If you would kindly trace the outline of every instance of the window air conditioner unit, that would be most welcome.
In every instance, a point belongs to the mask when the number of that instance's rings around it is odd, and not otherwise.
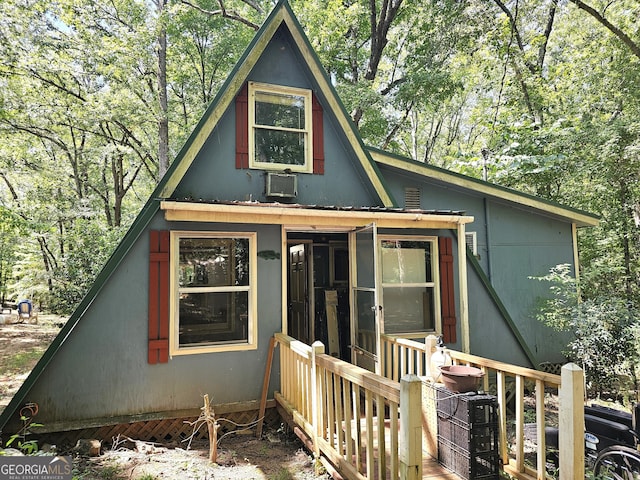
[[[297,196],[297,175],[291,174],[268,172],[266,178],[266,197],[283,197],[292,198]]]

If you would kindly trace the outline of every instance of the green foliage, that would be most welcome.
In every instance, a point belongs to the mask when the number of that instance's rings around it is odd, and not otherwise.
[[[451,0],[378,2],[330,0],[290,0],[292,7],[366,143],[602,215],[600,226],[579,231],[584,300],[610,297],[640,304],[640,59],[620,39],[571,2]],[[0,198],[0,299],[29,295],[66,312],[73,309],[158,180],[159,119],[168,116],[170,157],[178,151],[255,32],[248,24],[260,25],[274,2],[227,0],[225,8],[248,21],[244,23],[220,16],[218,1],[171,2],[160,12],[155,1],[7,0],[0,2]],[[606,18],[638,44],[638,4],[632,0],[617,0],[606,5]],[[159,32],[166,30],[168,106],[164,113],[158,102]],[[398,4],[398,10],[384,17],[382,8]]]
[[[9,439],[6,444],[7,447],[12,446],[13,442],[17,440],[16,445],[20,451],[26,455],[32,455],[38,451],[38,444],[36,440],[20,440],[20,436],[16,435],[12,435]]]
[[[121,237],[120,230],[103,230],[99,224],[85,219],[80,219],[75,224],[73,230],[67,233],[69,248],[57,266],[51,272],[51,295],[49,306],[52,312],[63,314],[70,314],[91,286],[100,271],[115,248]]]
[[[555,330],[572,333],[573,337],[564,353],[572,361],[580,365],[585,371],[588,388],[599,395],[605,393],[612,394],[636,389],[637,367],[640,360],[640,312],[637,307],[624,298],[608,296],[594,296],[584,299],[580,298],[575,280],[571,275],[570,265],[558,265],[552,269],[548,275],[536,279],[549,283],[551,298],[542,304],[537,318]],[[631,379],[630,383],[625,384],[625,379]]]
[[[17,245],[24,222],[20,217],[10,210],[0,205],[0,302],[6,301],[9,292],[8,285],[11,278],[13,265],[15,264],[17,257]]]
[[[37,427],[42,427],[43,425],[32,421],[32,416],[22,415],[20,419],[23,424],[22,428],[8,439],[6,443],[6,447],[16,444],[17,448],[27,455],[35,454],[38,450],[38,445],[37,440],[29,439],[33,432],[31,429]],[[29,407],[25,407],[23,411],[32,411]],[[37,414],[37,409],[35,411]]]

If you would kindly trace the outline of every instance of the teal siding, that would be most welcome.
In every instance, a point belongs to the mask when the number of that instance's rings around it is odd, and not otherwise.
[[[143,234],[130,251],[118,270],[110,277],[101,294],[92,304],[48,367],[46,375],[41,376],[28,396],[40,405],[39,422],[48,425],[60,422],[75,422],[98,418],[198,408],[202,405],[202,398],[205,393],[217,404],[255,400],[260,398],[270,336],[281,330],[281,265],[279,260],[258,259],[258,350],[177,356],[170,359],[168,363],[151,365],[147,363],[148,234]],[[258,231],[258,250],[280,250],[280,226],[268,226],[177,224],[166,224],[158,213],[152,228],[189,230]],[[274,368],[271,392],[279,382],[278,370]]]
[[[470,349],[473,354],[484,357],[526,367],[532,367],[531,363],[521,347],[516,337],[504,319],[502,313],[490,295],[477,272],[471,266],[468,270],[468,294],[469,306]]]
[[[542,361],[560,362],[564,360],[560,352],[566,343],[567,337],[552,331],[540,323],[534,316],[540,298],[549,296],[549,284],[530,278],[546,275],[553,266],[563,263],[573,263],[573,253],[571,225],[498,204],[493,204],[491,210],[492,239],[491,248],[491,281],[506,307],[516,321],[520,331],[535,355]]]
[[[173,194],[173,198],[187,198],[211,200],[270,201],[265,195],[265,171],[235,168],[235,110],[233,105],[222,118]],[[378,197],[346,137],[338,127],[334,117],[325,104],[324,109],[324,137],[325,175],[298,174],[298,196],[293,199],[276,199],[284,203],[289,202],[308,205],[363,206],[379,205]],[[306,69],[302,67],[288,32],[280,30],[266,49],[264,56],[257,63],[247,79],[254,81],[311,89],[316,88]]]
[[[569,337],[550,330],[535,318],[535,311],[541,298],[549,296],[548,285],[530,278],[545,275],[551,267],[563,263],[573,263],[572,224],[557,220],[530,209],[520,208],[472,192],[383,166],[381,170],[392,193],[403,207],[405,186],[421,188],[421,208],[433,210],[460,210],[474,217],[474,222],[466,226],[466,231],[476,231],[478,252],[477,262],[504,306],[507,313],[538,363],[545,361],[562,362],[564,358],[561,352]],[[468,262],[470,342],[472,353],[523,366],[533,366],[519,345],[507,320]]]

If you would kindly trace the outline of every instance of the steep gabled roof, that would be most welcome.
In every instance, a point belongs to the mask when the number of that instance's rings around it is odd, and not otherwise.
[[[198,124],[167,173],[158,196],[164,198],[170,197],[194,160],[196,156],[223,115],[227,111],[258,60],[279,28],[284,25],[290,33],[304,63],[311,73],[318,87],[320,95],[343,131],[363,169],[383,205],[387,207],[395,206],[395,202],[386,187],[376,165],[366,149],[356,128],[338,96],[308,39],[286,0],[280,0],[249,45]]]
[[[485,181],[404,157],[374,148],[368,147],[369,152],[374,160],[379,164],[395,169],[412,173],[431,180],[490,197],[524,208],[536,210],[542,213],[574,223],[579,227],[598,225],[599,217],[591,213],[569,207],[538,197]]]
[[[85,296],[58,335],[0,416],[0,431],[19,408],[31,389],[102,290],[107,281],[116,270],[159,210],[161,200],[170,198],[217,124],[228,109],[253,68],[277,30],[283,26],[288,29],[300,53],[300,57],[313,76],[325,107],[335,119],[384,207],[395,207],[396,203],[386,186],[377,164],[398,168],[420,175],[492,195],[507,201],[554,213],[582,225],[594,225],[597,221],[595,216],[555,205],[536,198],[499,187],[474,179],[365,147],[356,128],[339,98],[318,58],[286,0],[280,0],[260,29],[168,170]]]
[[[366,149],[355,126],[352,122],[304,32],[286,0],[280,0],[257,33],[166,173],[161,180],[124,237],[97,277],[92,286],[64,326],[0,416],[0,432],[25,400],[27,395],[98,295],[107,281],[118,267],[160,208],[160,200],[170,197],[222,116],[232,104],[233,100],[277,30],[284,25],[289,31],[305,63],[317,83],[322,98],[343,131],[382,204],[386,207],[396,207],[395,202],[386,187],[377,166]]]

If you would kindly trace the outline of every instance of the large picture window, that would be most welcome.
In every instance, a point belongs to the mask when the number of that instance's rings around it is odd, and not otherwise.
[[[186,232],[172,232],[172,301],[173,309],[170,347],[172,355],[227,350],[256,349],[255,277],[256,253],[255,234],[241,234]]]
[[[312,125],[311,90],[249,82],[249,156],[251,168],[278,170],[288,169],[295,172],[312,172],[313,167],[311,151],[312,139]]]
[[[437,331],[439,306],[436,278],[438,274],[437,249],[436,239],[429,237],[411,237],[393,238],[381,236],[382,292],[384,311],[384,332],[389,334],[428,333]]]

